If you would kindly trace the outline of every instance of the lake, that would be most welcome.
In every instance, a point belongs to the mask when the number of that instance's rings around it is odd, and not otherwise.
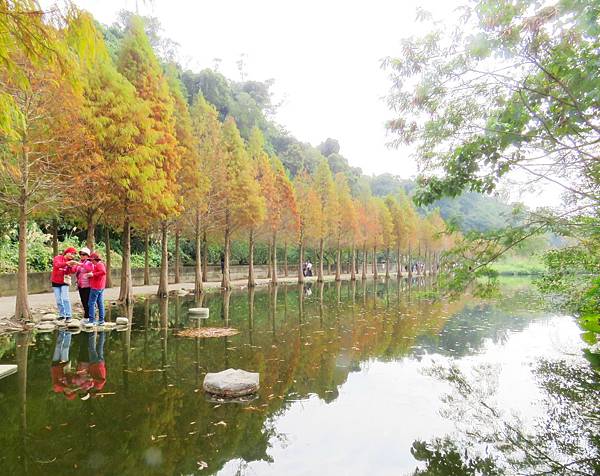
[[[596,406],[600,395],[598,372],[588,360],[599,352],[581,339],[582,332],[573,317],[549,310],[527,279],[505,279],[499,297],[485,300],[466,295],[454,300],[435,299],[435,285],[422,279],[314,284],[208,294],[200,304],[187,296],[141,299],[132,310],[111,307],[109,320],[125,313],[133,317],[131,330],[90,333],[32,333],[0,338],[0,363],[20,363],[19,372],[0,381],[0,466],[3,474],[147,474],[290,475],[517,474],[600,474],[600,422]],[[260,373],[260,390],[255,398],[237,404],[207,396],[201,388],[205,373],[238,368]],[[200,326],[237,328],[239,335],[218,338],[190,338],[176,335],[181,330]],[[187,309],[200,305],[211,308],[209,320],[190,319]]]

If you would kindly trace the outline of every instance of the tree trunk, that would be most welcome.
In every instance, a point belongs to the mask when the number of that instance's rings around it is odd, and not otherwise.
[[[373,249],[373,276],[376,281],[378,279],[377,260],[377,251],[375,246]]]
[[[284,246],[284,276],[287,278],[289,274],[288,269],[288,245],[287,241],[285,241]]]
[[[397,277],[400,278],[401,278],[402,274],[402,268],[401,251],[400,247],[398,244],[397,251]]]
[[[277,261],[277,251],[276,232],[273,232],[272,237],[272,260],[271,258],[272,267],[271,282],[274,286],[278,284]]]
[[[388,246],[386,249],[386,263],[385,278],[388,279],[390,278],[390,274],[389,270],[390,264],[390,250]]]
[[[318,277],[317,281],[319,282],[323,282],[323,270],[324,248],[324,240],[322,237],[319,242],[319,262],[318,273]]]
[[[363,253],[362,272],[362,279],[365,280],[367,279],[367,251],[366,242],[363,247]]]
[[[21,196],[19,210],[19,242],[18,249],[19,259],[18,266],[17,287],[15,311],[15,318],[22,320],[29,320],[31,316],[29,305],[28,296],[27,253],[27,198],[22,191]]]
[[[86,246],[92,251],[94,251],[95,243],[95,215],[93,211],[89,211],[87,215],[87,227]]]
[[[204,258],[202,264],[202,280],[203,282],[207,282],[208,276],[208,246],[206,234],[206,231],[203,232],[202,249],[202,255]]]
[[[224,262],[221,287],[224,289],[229,290],[231,287],[229,276],[229,266],[230,244],[230,221],[229,212],[226,212],[225,224],[224,237]]]
[[[51,227],[52,235],[52,242],[53,256],[57,256],[59,254],[58,243],[58,223],[56,219],[53,219]]]
[[[268,246],[268,251],[267,270],[267,279],[270,279],[271,277],[272,257],[272,251],[271,244],[269,241]]]
[[[175,236],[175,273],[174,282],[178,284],[181,280],[181,267],[180,244],[180,238],[181,232],[177,228]]]
[[[111,258],[110,235],[110,231],[107,225],[105,223],[104,227],[105,233],[105,251],[106,255],[105,259],[106,267],[106,288],[112,287],[111,264]]]
[[[352,245],[351,253],[350,270],[351,280],[354,281],[356,280],[356,250],[354,241],[353,240]]]
[[[408,275],[410,279],[412,276],[412,261],[411,246],[409,242],[408,249]]]
[[[338,239],[337,250],[336,263],[336,267],[335,280],[340,282],[341,278],[341,252],[340,243]]]
[[[144,282],[143,280],[144,285],[149,285],[150,278],[149,277],[149,236],[148,232],[145,233],[144,252]]]
[[[299,256],[298,277],[298,283],[300,284],[304,283],[303,262],[304,264],[304,248],[303,235],[302,230],[300,234],[299,249]]]
[[[249,265],[248,274],[248,287],[251,288],[255,287],[256,283],[255,281],[254,262],[254,230],[255,229],[251,228],[249,234],[249,254],[248,267]]]
[[[202,248],[200,229],[200,213],[198,212],[196,213],[195,234],[195,247],[196,257],[194,271],[195,269],[194,291],[195,297],[198,298],[203,291],[203,284],[202,261],[202,257],[201,246]]]
[[[123,255],[121,273],[121,284],[119,301],[127,305],[133,304],[133,289],[131,269],[131,248],[130,237],[131,231],[129,217],[127,217],[124,222],[123,229],[122,242]]]
[[[160,273],[159,284],[157,292],[157,297],[168,297],[168,278],[169,280],[168,271],[168,226],[166,221],[161,222],[161,256]]]

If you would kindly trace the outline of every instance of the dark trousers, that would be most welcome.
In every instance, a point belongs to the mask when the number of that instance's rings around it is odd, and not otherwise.
[[[85,319],[89,319],[89,307],[88,305],[90,292],[90,288],[86,288],[79,288],[79,293],[81,301],[84,311],[84,317]]]

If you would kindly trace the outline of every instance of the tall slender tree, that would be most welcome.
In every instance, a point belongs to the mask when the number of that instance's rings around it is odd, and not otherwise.
[[[138,102],[146,108],[148,114],[144,119],[146,145],[138,173],[142,173],[142,181],[136,180],[136,192],[141,200],[132,201],[129,195],[124,202],[123,241],[123,261],[121,279],[120,301],[130,301],[132,297],[130,247],[131,225],[152,216],[161,221],[162,251],[160,284],[158,294],[166,295],[168,277],[167,273],[168,259],[166,248],[168,233],[167,218],[172,214],[178,214],[179,208],[177,177],[180,167],[180,148],[175,137],[174,108],[167,83],[157,59],[144,30],[143,20],[136,16],[131,16],[126,32],[119,51],[118,62],[119,71],[134,85]]]

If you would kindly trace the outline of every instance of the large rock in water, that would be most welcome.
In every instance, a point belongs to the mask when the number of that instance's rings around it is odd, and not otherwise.
[[[239,397],[255,393],[259,388],[259,374],[238,369],[228,369],[217,373],[207,373],[204,380],[203,389],[209,393],[226,397]]]

